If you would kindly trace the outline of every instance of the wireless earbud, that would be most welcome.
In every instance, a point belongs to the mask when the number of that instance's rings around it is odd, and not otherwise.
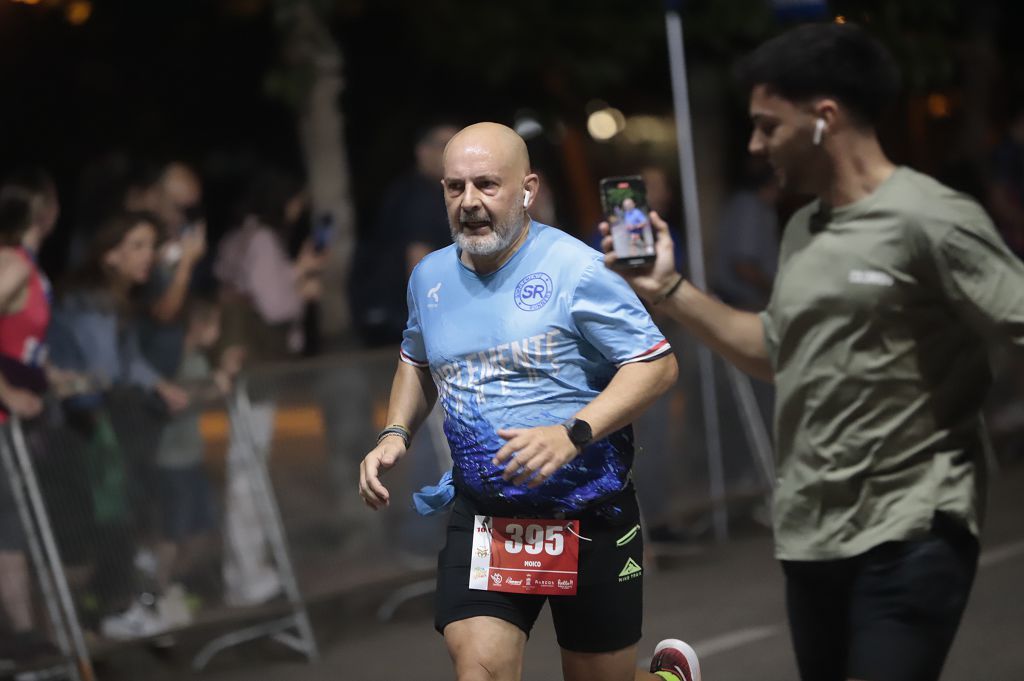
[[[524,195],[523,208],[527,208],[529,204],[531,196],[531,192],[528,190],[524,190]]]
[[[819,146],[821,144],[823,135],[826,125],[824,118],[819,117],[816,121],[812,141],[815,146]]]

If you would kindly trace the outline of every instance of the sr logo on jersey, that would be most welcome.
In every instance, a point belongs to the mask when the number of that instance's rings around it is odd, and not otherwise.
[[[545,305],[551,297],[553,288],[552,280],[547,274],[539,272],[527,275],[517,285],[514,294],[514,299],[517,306],[524,311],[536,311]]]

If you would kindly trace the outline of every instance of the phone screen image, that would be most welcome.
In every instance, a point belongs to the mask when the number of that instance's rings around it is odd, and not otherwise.
[[[312,241],[315,252],[320,253],[327,249],[333,236],[333,220],[330,215],[325,214],[318,221],[312,231]]]
[[[640,176],[607,177],[600,181],[600,192],[604,214],[609,224],[618,266],[636,267],[648,264],[654,260],[654,239],[649,217],[646,196],[646,187]]]

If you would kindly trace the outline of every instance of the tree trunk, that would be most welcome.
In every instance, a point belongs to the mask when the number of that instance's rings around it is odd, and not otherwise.
[[[343,58],[324,19],[307,0],[299,0],[286,5],[286,61],[308,76],[308,88],[299,103],[298,118],[299,133],[309,184],[314,220],[329,214],[333,221],[334,231],[323,278],[324,291],[321,300],[321,336],[337,340],[346,338],[351,328],[348,291],[348,282],[355,250],[355,219],[350,187],[350,172],[343,130],[343,116],[339,103],[344,84],[342,73]]]

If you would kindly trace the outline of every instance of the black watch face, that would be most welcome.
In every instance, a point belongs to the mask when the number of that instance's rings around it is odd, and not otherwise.
[[[573,443],[579,445],[587,444],[592,438],[592,430],[589,424],[581,420],[577,419],[573,421],[570,431],[570,438]]]

